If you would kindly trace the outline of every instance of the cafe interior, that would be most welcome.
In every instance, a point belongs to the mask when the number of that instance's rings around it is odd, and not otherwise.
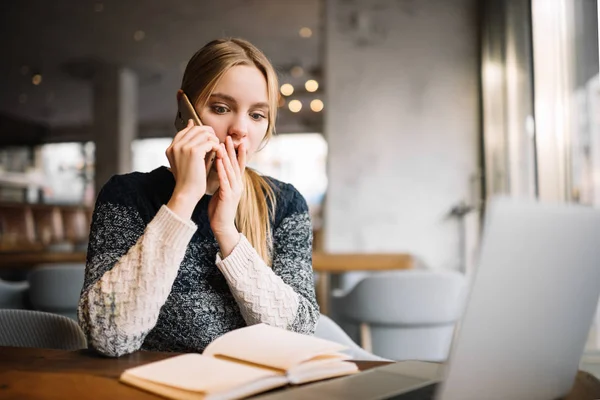
[[[241,37],[255,44],[272,62],[280,83],[275,136],[247,164],[254,170],[295,186],[307,202],[312,226],[312,263],[315,293],[321,315],[315,335],[343,343],[358,360],[444,362],[449,356],[453,336],[465,305],[470,283],[477,270],[487,206],[496,195],[600,207],[600,87],[597,1],[585,0],[302,0],[224,0],[216,2],[185,0],[104,0],[60,1],[25,0],[1,2],[0,111],[0,311],[24,310],[64,317],[77,325],[77,311],[85,273],[90,227],[99,190],[114,175],[151,171],[170,164],[165,153],[175,134],[176,96],[188,59],[204,44],[219,37]],[[600,378],[600,312],[593,320],[578,369]]]

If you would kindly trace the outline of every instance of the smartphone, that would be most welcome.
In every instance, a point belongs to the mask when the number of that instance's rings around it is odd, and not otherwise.
[[[174,124],[178,132],[184,129],[187,125],[189,120],[192,119],[195,125],[202,126],[202,123],[196,111],[185,93],[183,93],[179,96],[178,105],[178,109],[176,118]],[[205,162],[207,174],[207,178],[209,172],[213,166],[216,156],[216,152],[212,151],[206,155]]]

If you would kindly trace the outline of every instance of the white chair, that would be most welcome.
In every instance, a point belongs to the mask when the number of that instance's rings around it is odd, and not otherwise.
[[[460,318],[466,292],[466,280],[462,274],[452,271],[409,270],[400,272],[384,273],[366,277],[344,295],[336,295],[332,297],[332,307],[343,321],[352,323],[360,326],[361,347],[380,356],[399,361],[404,360],[443,361],[447,359],[456,321]]]
[[[355,360],[380,361],[391,361],[375,355],[366,351],[359,346],[332,320],[326,316],[321,315],[317,324],[315,335],[317,337],[339,343],[348,347],[349,348],[343,352],[349,355]]]

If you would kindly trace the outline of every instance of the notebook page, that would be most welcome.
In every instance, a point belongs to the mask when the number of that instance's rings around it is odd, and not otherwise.
[[[320,355],[337,352],[346,349],[343,345],[330,341],[277,328],[264,324],[258,324],[229,332],[213,341],[205,350],[203,354],[208,355],[221,354],[233,358],[286,370],[305,361]]]
[[[354,374],[359,372],[358,366],[351,362],[335,362],[333,363],[323,364],[318,366],[316,365],[312,367],[314,368],[295,371],[288,375],[289,382],[294,385],[298,384],[302,384],[315,381],[331,378]]]
[[[287,371],[288,375],[293,374],[297,372],[320,368],[324,366],[330,366],[350,359],[350,356],[342,353],[336,353],[336,354],[324,356],[319,356],[311,359],[293,367]],[[353,362],[349,364],[356,366]]]
[[[190,391],[209,393],[226,390],[255,381],[266,378],[281,375],[276,372],[266,369],[245,365],[238,364],[192,353],[173,357],[126,370],[125,374],[156,383]]]

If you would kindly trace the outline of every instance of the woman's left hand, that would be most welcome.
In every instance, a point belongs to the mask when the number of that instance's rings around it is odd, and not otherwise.
[[[240,144],[237,150],[237,155],[234,147],[233,140],[228,136],[217,153],[216,166],[219,179],[219,188],[209,202],[208,213],[211,228],[215,237],[219,243],[223,257],[226,257],[237,243],[239,239],[239,232],[235,225],[235,219],[238,207],[244,188],[243,178],[246,164],[246,149],[244,144]]]

